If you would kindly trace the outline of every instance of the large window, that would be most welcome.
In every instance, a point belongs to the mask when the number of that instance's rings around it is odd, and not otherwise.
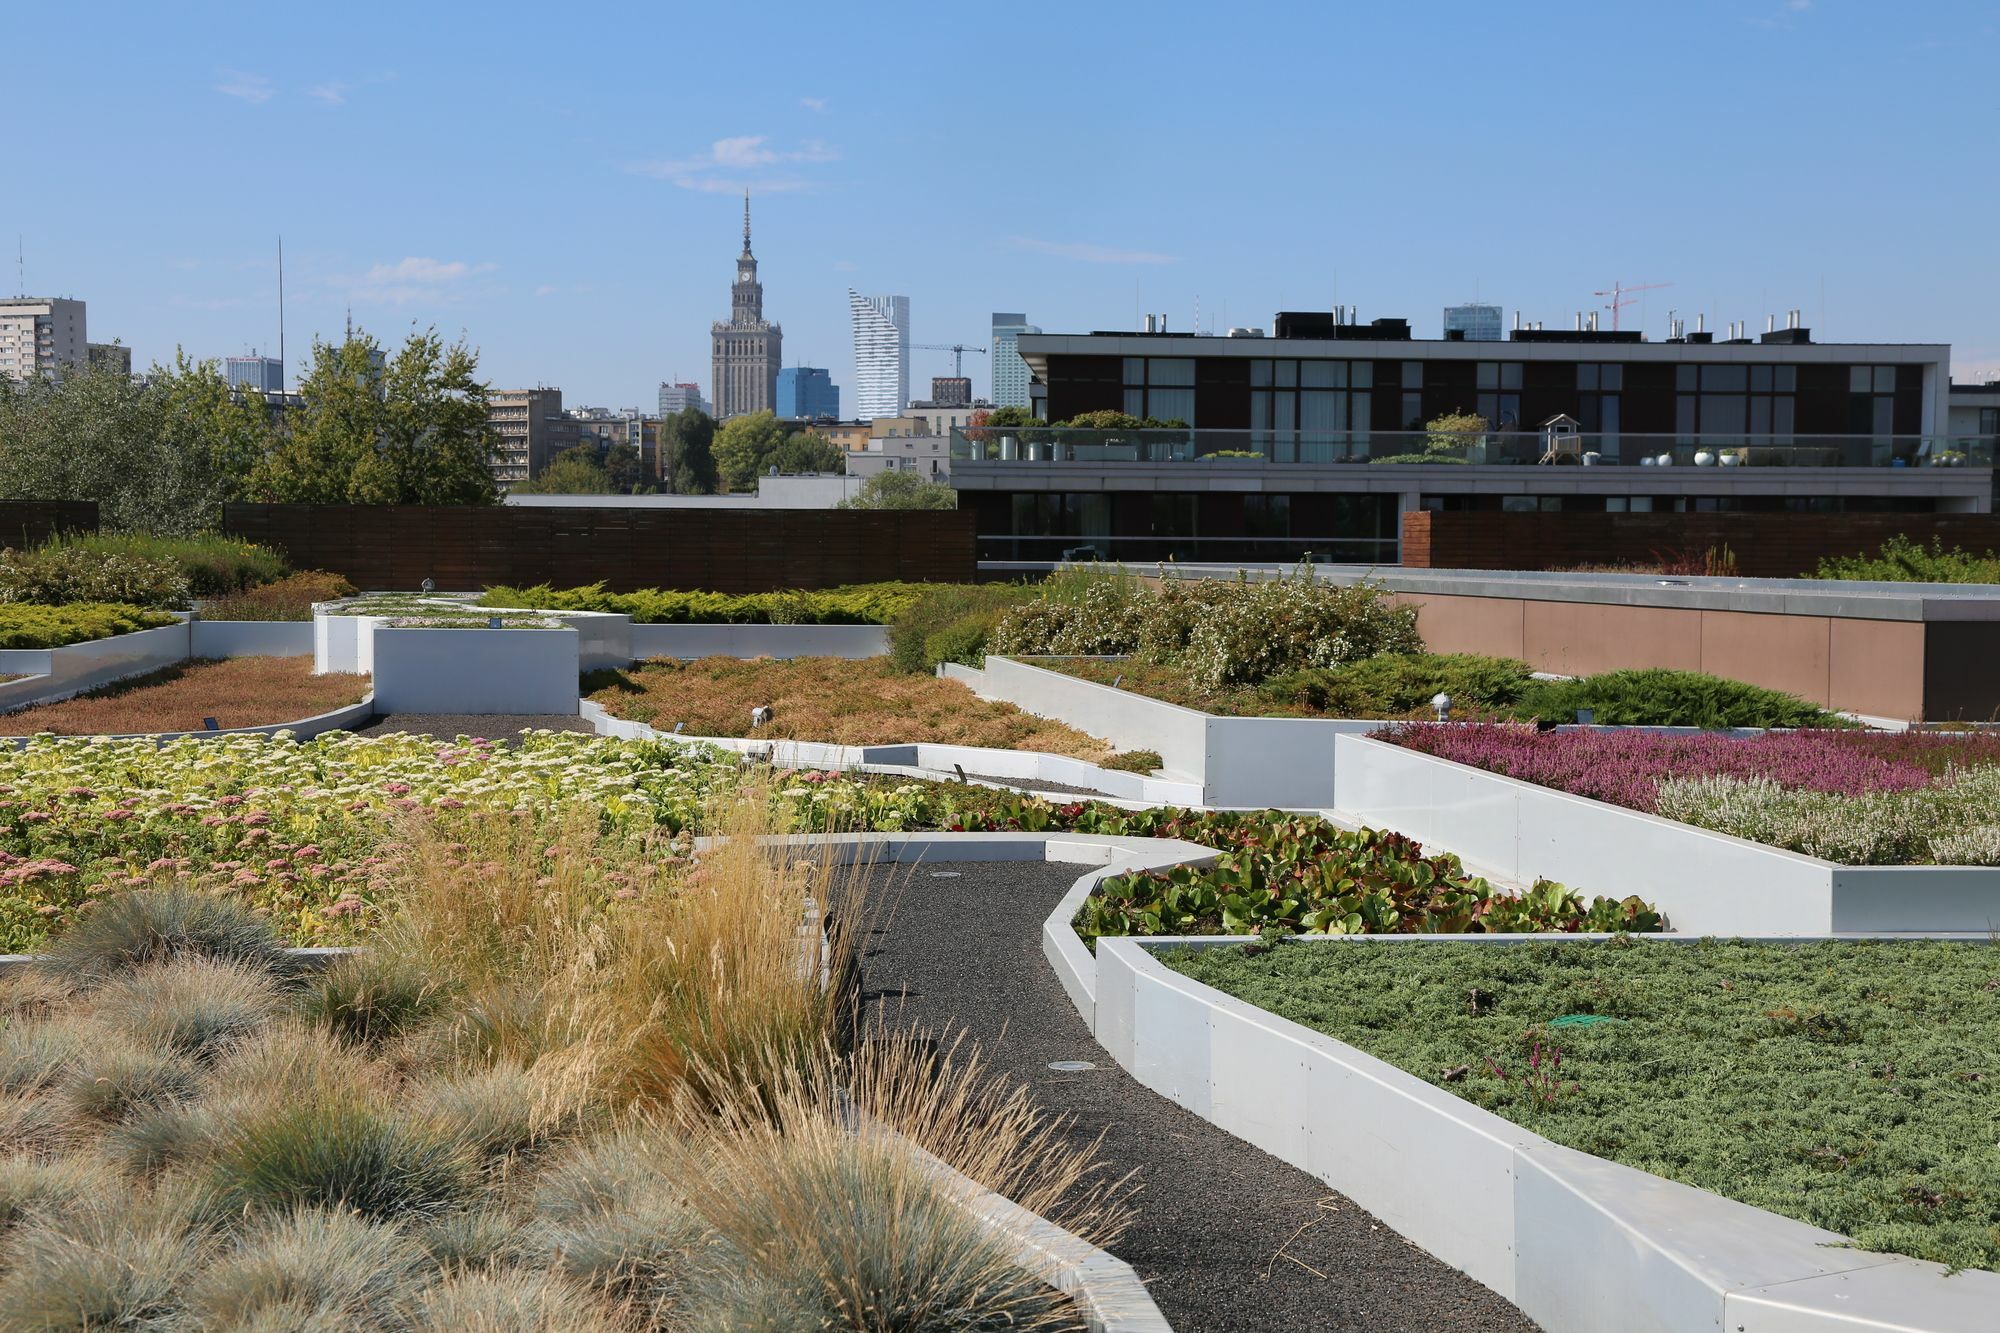
[[[1477,411],[1497,432],[1520,429],[1520,393],[1523,367],[1521,363],[1479,362],[1476,367]]]
[[[1288,538],[1291,534],[1291,497],[1287,495],[1266,495],[1250,494],[1243,498],[1244,530],[1246,536],[1256,538]]]
[[[1850,370],[1850,433],[1887,437],[1893,433],[1896,368],[1892,366],[1852,366]]]
[[[1734,437],[1753,436],[1788,443],[1794,429],[1796,367],[1740,364],[1720,365],[1683,364],[1676,368],[1676,432],[1681,443],[1694,443],[1696,437]],[[1727,443],[1726,439],[1705,442]]]
[[[1124,409],[1128,414],[1143,419],[1150,418],[1160,421],[1180,421],[1192,427],[1195,413],[1195,361],[1191,358],[1153,358],[1123,357]]]
[[[1365,442],[1371,419],[1372,362],[1270,360],[1256,359],[1251,361],[1251,411],[1252,445],[1277,462],[1333,461],[1348,454],[1351,440]]]
[[[1109,497],[1102,493],[1016,493],[1011,496],[1012,514],[1012,534],[1017,536],[1108,537],[1111,529]]]

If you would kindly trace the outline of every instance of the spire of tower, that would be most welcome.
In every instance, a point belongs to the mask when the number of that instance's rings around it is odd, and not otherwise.
[[[744,252],[747,256],[751,252],[750,194],[746,188],[744,203]]]

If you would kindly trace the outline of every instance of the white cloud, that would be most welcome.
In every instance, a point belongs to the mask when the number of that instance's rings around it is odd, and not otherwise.
[[[331,106],[339,106],[344,104],[346,100],[345,94],[351,85],[337,81],[327,81],[307,89],[307,95]]]
[[[801,97],[799,101],[801,106],[817,113],[822,113],[828,108],[828,100],[820,97]]]
[[[1008,238],[1008,244],[1015,248],[1056,257],[1092,263],[1126,265],[1163,265],[1179,262],[1179,257],[1153,252],[1120,249],[1079,242],[1059,242],[1016,236]]]
[[[853,261],[846,259],[836,260],[833,266],[834,270],[840,272],[852,272],[857,271],[859,266]]]
[[[266,76],[225,69],[217,72],[221,81],[214,85],[215,92],[255,104],[264,103],[273,97],[276,90]]]
[[[494,271],[497,265],[490,263],[473,264],[462,261],[441,261],[430,257],[410,256],[395,262],[373,264],[361,278],[348,280],[332,279],[332,285],[344,288],[349,298],[357,303],[402,304],[414,302],[448,304],[458,299],[464,279]]]
[[[761,193],[796,191],[810,188],[810,182],[795,176],[771,176],[762,174],[781,167],[839,161],[840,152],[820,139],[807,139],[794,148],[782,149],[773,146],[766,135],[741,135],[714,140],[706,152],[691,158],[654,160],[626,165],[627,174],[643,175],[669,181],[680,188],[712,193],[740,192],[747,187]]]

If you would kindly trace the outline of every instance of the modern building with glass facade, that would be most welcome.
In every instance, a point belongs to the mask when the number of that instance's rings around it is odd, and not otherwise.
[[[831,381],[830,372],[824,368],[788,367],[780,370],[777,380],[775,415],[781,418],[811,420],[837,420],[840,415],[838,386]]]
[[[233,388],[251,389],[263,393],[281,393],[284,388],[284,366],[281,360],[256,354],[254,350],[250,355],[225,357],[225,373],[228,384]]]
[[[1018,353],[1017,340],[1020,335],[1040,333],[1040,329],[1026,322],[1026,314],[1014,312],[994,312],[991,317],[992,402],[999,407],[1030,407],[1032,375]]]
[[[849,290],[854,343],[856,416],[864,421],[901,414],[908,401],[910,306],[909,297],[893,295],[865,296]]]
[[[1951,434],[1950,392],[1948,344],[1815,343],[1803,327],[1723,340],[1701,332],[1653,343],[1634,331],[1515,330],[1505,342],[1413,339],[1404,320],[1343,324],[1327,313],[1281,313],[1272,337],[1156,333],[1020,334],[1018,346],[1053,423],[1103,409],[1189,424],[1174,431],[957,430],[952,473],[963,506],[977,510],[983,560],[1052,559],[1078,546],[1121,559],[1395,560],[1401,512],[1418,508],[1642,512],[1667,510],[1991,512],[1994,441]],[[1438,418],[1473,414],[1484,422],[1454,433],[1430,428]]]
[[[1447,339],[1456,334],[1466,341],[1498,342],[1503,340],[1502,310],[1498,305],[1470,303],[1444,307],[1442,328]]]

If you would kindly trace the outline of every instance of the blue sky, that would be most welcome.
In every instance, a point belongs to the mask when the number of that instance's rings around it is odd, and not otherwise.
[[[1657,338],[1671,308],[1719,326],[1797,307],[1823,340],[1951,341],[1959,378],[2000,368],[2000,3],[1791,0],[1409,5],[1132,3],[848,5],[11,5],[0,16],[14,107],[46,108],[49,131],[10,137],[0,192],[0,231],[24,234],[30,292],[85,297],[93,339],[123,338],[143,364],[175,348],[213,357],[276,344],[275,242],[284,234],[291,360],[345,316],[393,341],[414,323],[468,336],[495,385],[558,384],[570,404],[650,405],[661,378],[708,380],[708,323],[726,315],[744,185],[752,189],[767,313],[784,324],[786,364],[826,365],[849,394],[853,377],[845,288],[909,295],[917,341],[985,343],[991,310],[1022,310],[1049,331],[1136,327],[1144,310],[1177,327],[1269,324],[1274,310],[1350,304],[1436,337],[1440,306],[1475,296],[1564,325],[1613,283],[1671,282],[1625,312]],[[948,354],[917,352],[912,384],[949,372]]]

